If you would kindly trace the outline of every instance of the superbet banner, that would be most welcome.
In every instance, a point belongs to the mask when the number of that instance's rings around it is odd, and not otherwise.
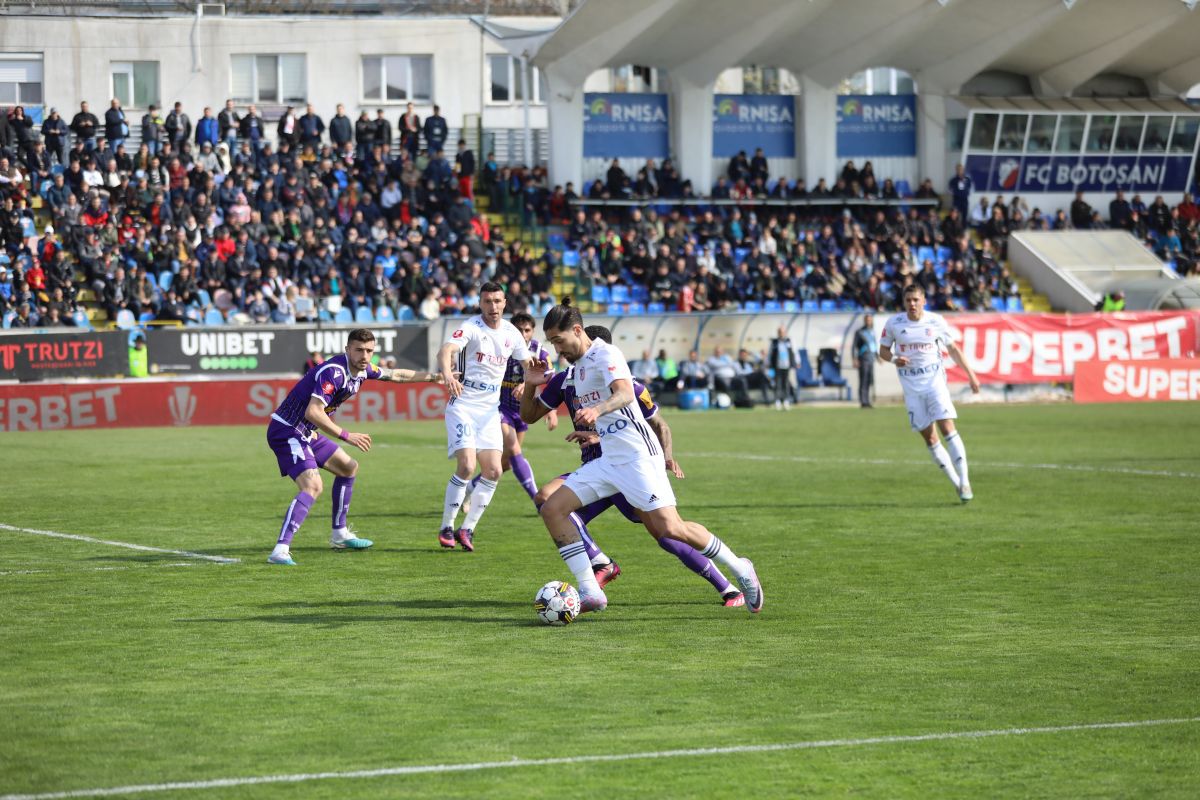
[[[1144,362],[1085,362],[1078,365],[1074,383],[1074,400],[1078,403],[1170,401],[1200,401],[1200,359],[1164,359]]]
[[[22,431],[100,428],[266,424],[269,417],[295,383],[290,380],[167,381],[131,379],[73,384],[0,385],[0,431]],[[432,420],[442,418],[446,396],[445,387],[429,383],[398,384],[380,381],[366,381],[358,395],[339,408],[333,419],[340,423],[376,423],[415,420]]]
[[[1076,365],[1084,362],[1139,361],[1162,359],[1191,358],[1200,348],[1200,312],[1182,311],[1068,315],[1036,314],[955,314],[945,316],[956,342],[982,383],[1006,384],[1068,382],[1073,380]],[[953,382],[966,382],[966,375],[961,369],[948,363],[948,379]]]

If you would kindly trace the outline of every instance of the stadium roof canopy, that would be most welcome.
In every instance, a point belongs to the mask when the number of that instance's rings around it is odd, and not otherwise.
[[[173,16],[196,13],[198,8],[206,15],[257,15],[272,16],[295,15],[388,16],[449,15],[560,16],[583,0],[224,0],[89,0],[0,0],[0,14],[31,14],[73,16]]]
[[[968,80],[987,70],[1027,76],[1034,96],[1068,97],[1099,75],[1116,75],[1144,82],[1148,95],[1181,95],[1200,82],[1200,15],[1196,0],[736,0],[587,0],[558,27],[529,44],[526,52],[539,67],[556,66],[560,74],[578,85],[595,69],[626,64],[660,67],[696,86],[707,85],[725,68],[741,65],[780,66],[829,88],[866,67],[887,66],[901,68],[914,76],[922,93],[957,94]]]

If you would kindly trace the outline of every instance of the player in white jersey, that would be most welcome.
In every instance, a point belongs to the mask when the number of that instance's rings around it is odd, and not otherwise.
[[[456,470],[446,487],[443,517],[438,539],[442,547],[453,548],[459,543],[466,552],[474,552],[473,531],[495,491],[501,472],[503,441],[499,403],[501,385],[510,357],[522,363],[525,369],[532,369],[537,362],[530,354],[522,333],[503,317],[506,300],[503,288],[495,282],[487,282],[480,289],[481,314],[465,321],[448,335],[438,354],[438,366],[449,390],[445,416],[448,439],[448,456],[457,459]],[[473,501],[461,527],[456,532],[454,525],[477,461],[482,475],[473,492]],[[460,377],[456,377],[454,368],[457,357]]]
[[[752,562],[737,556],[703,525],[685,522],[679,515],[660,446],[637,409],[631,373],[621,350],[600,340],[587,337],[579,310],[566,298],[547,313],[543,325],[546,341],[575,368],[569,380],[575,394],[574,420],[581,425],[592,426],[600,437],[602,455],[573,472],[541,508],[542,518],[578,583],[582,611],[601,611],[607,606],[607,598],[595,578],[584,542],[569,516],[586,504],[620,493],[641,513],[642,522],[654,538],[665,537],[684,542],[734,574],[744,594],[746,607],[755,614],[763,607],[763,591]]]
[[[915,284],[906,288],[903,295],[906,312],[888,318],[880,340],[880,357],[896,365],[903,390],[911,428],[922,436],[936,465],[945,473],[957,490],[960,499],[964,504],[973,498],[965,449],[954,423],[957,414],[949,392],[942,354],[943,347],[967,375],[973,392],[978,394],[980,385],[976,375],[951,337],[949,329],[941,315],[923,310],[926,300],[924,289]],[[939,429],[945,441],[944,447],[938,436]]]

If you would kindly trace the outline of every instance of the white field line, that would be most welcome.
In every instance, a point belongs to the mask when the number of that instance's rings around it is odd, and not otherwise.
[[[905,460],[901,459],[763,455],[742,453],[697,452],[677,453],[680,457],[715,458],[754,461],[777,461],[812,464],[826,464],[833,463],[846,464],[891,466],[926,465],[932,463],[928,460]],[[971,467],[1070,471],[1074,472],[1120,474],[1156,477],[1185,478],[1200,478],[1200,473],[1192,472],[1144,469],[1140,468],[1044,463],[993,462],[971,460]]]
[[[100,539],[92,537],[45,530],[31,529],[0,523],[0,530],[78,541],[117,547],[140,551],[171,554],[224,564],[239,563],[241,559],[229,557],[211,555],[179,550],[161,548],[117,541]]]
[[[58,570],[35,569],[21,570],[0,571],[0,576],[35,574],[53,574],[60,575],[70,573],[98,571],[120,571],[144,569],[190,567],[202,566],[202,562],[194,561],[153,564],[145,564],[137,566],[116,566],[88,567],[80,569]]]
[[[365,770],[277,775],[137,785],[31,794],[11,794],[0,796],[0,800],[63,800],[69,798],[96,797],[284,783],[299,783],[322,780],[346,780],[437,773],[473,772],[486,770],[647,760],[852,747],[1005,737],[1186,724],[1200,722],[1200,717],[1082,724],[873,737],[856,739],[814,740],[788,743],[685,749],[616,754],[586,755],[567,757],[453,764],[403,766]]]

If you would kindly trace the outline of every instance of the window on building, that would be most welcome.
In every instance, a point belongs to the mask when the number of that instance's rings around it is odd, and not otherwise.
[[[1142,153],[1160,153],[1165,151],[1170,137],[1172,118],[1168,116],[1149,116],[1147,122],[1142,147]]]
[[[1140,116],[1123,116],[1118,119],[1115,140],[1115,153],[1135,153],[1139,151],[1145,121],[1145,117]]]
[[[159,62],[139,61],[136,62],[113,62],[111,66],[112,84],[112,96],[120,100],[123,107],[132,108],[147,108],[151,104],[161,106],[159,86]]]
[[[994,113],[976,113],[973,117],[973,121],[970,134],[969,149],[990,152],[994,150],[999,123],[999,115]]]
[[[840,82],[838,89],[838,94],[896,95],[916,93],[916,83],[910,74],[903,70],[891,67],[876,67],[856,73]]]
[[[1022,152],[1029,120],[1029,114],[1003,114],[1000,135],[997,150],[1001,152]]]
[[[1200,131],[1200,117],[1188,117],[1180,116],[1175,118],[1174,128],[1170,142],[1169,151],[1173,153],[1192,153],[1195,148],[1198,131]]]
[[[376,56],[364,56],[362,60],[362,96],[364,100],[383,103],[408,101],[421,102],[432,102],[432,56],[380,55]]]
[[[1055,114],[1039,114],[1032,115],[1026,147],[1026,152],[1050,152],[1054,143],[1056,126],[1058,118]]]
[[[41,54],[0,54],[0,105],[8,106],[19,105],[41,105],[43,101],[43,63]]]
[[[743,68],[743,94],[757,94],[776,95],[784,93],[788,77],[785,70],[774,67],[747,66]]]
[[[245,103],[304,103],[307,94],[306,55],[300,54],[260,55],[239,54],[231,56],[232,77],[231,96],[235,101]]]
[[[1082,147],[1086,119],[1085,115],[1061,115],[1055,142],[1055,151],[1059,153],[1079,153]]]
[[[612,68],[611,79],[612,92],[642,93],[667,91],[668,87],[665,70],[645,66],[630,65]]]
[[[492,103],[523,102],[526,96],[526,88],[520,60],[507,55],[490,55],[488,59],[491,91],[490,98]],[[529,66],[531,89],[529,99],[531,103],[541,103],[544,96],[544,82],[538,68]]]
[[[1095,115],[1090,118],[1089,128],[1087,136],[1086,151],[1090,153],[1107,153],[1111,150],[1116,124],[1116,115]]]

